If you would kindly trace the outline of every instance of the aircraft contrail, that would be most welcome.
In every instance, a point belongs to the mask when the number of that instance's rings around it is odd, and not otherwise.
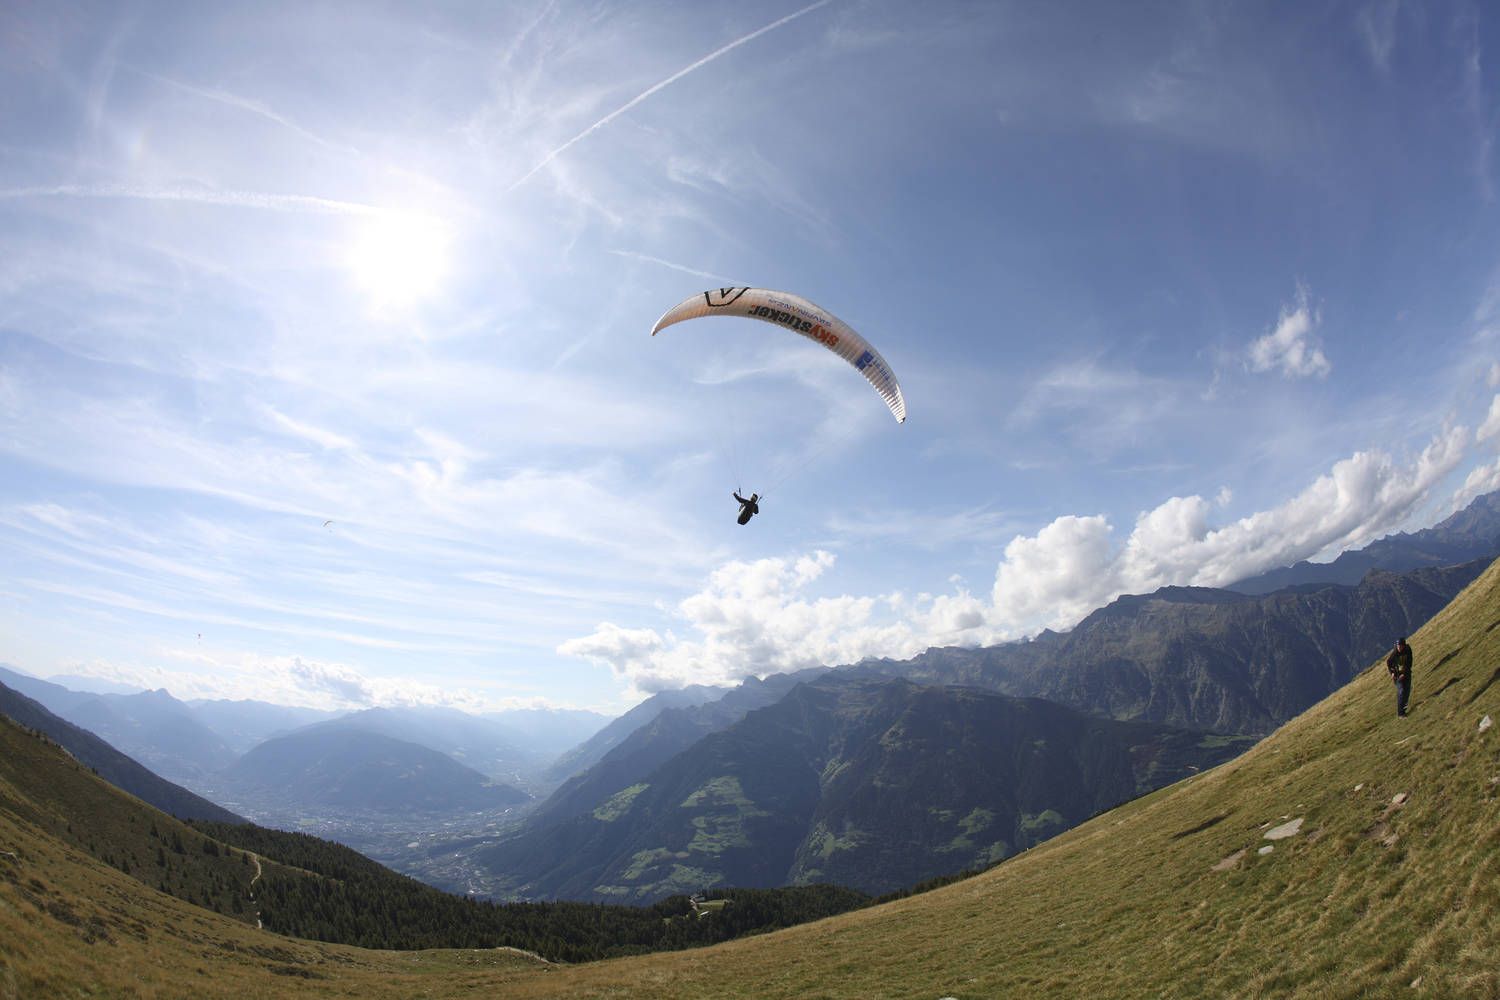
[[[375,206],[312,196],[240,191],[220,191],[195,188],[140,188],[121,185],[62,185],[0,189],[0,201],[42,197],[64,197],[186,202],[223,206],[306,213],[376,216],[383,211]]]
[[[551,152],[506,190],[513,191],[565,151],[597,130],[678,80],[736,48],[832,2],[832,0],[817,0],[817,2],[779,19],[723,46],[646,90],[619,108],[599,120]]]
[[[325,148],[358,156],[361,152],[354,147],[332,142],[299,125],[258,100],[243,97],[230,92],[196,85],[143,70],[131,68],[133,72],[153,81],[205,99],[231,106],[267,119]]]
[[[609,250],[608,253],[640,261],[652,263],[709,280],[718,282],[722,285],[732,284],[732,279],[672,262],[664,259],[633,251],[619,250]]]

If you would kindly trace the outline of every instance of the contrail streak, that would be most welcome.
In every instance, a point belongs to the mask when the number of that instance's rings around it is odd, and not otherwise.
[[[509,187],[507,191],[513,191],[564,152],[580,141],[644,101],[687,75],[726,54],[732,50],[832,2],[832,0],[817,0],[817,2],[779,19],[723,46],[646,90],[619,108],[599,120],[554,150]]]
[[[732,280],[719,275],[678,264],[660,258],[637,252],[621,250],[609,250],[608,253],[636,260],[655,264],[712,281],[718,282],[722,285],[732,284]]]
[[[203,87],[142,70],[136,69],[136,73],[157,83],[183,91],[205,99],[221,103],[265,118],[325,148],[357,156],[361,155],[358,149],[329,141],[292,121],[262,102],[226,91]]]
[[[0,201],[44,197],[114,198],[137,200],[183,202],[313,214],[382,215],[382,210],[374,206],[311,196],[239,191],[216,191],[192,188],[182,189],[151,189],[112,185],[87,186],[81,185],[55,185],[55,186],[0,189]]]

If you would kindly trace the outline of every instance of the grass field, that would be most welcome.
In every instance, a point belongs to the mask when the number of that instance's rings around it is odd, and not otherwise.
[[[1497,564],[1410,640],[1418,658],[1412,715],[1398,720],[1384,667],[1376,666],[1233,762],[1102,815],[973,879],[871,909],[718,947],[566,967],[507,952],[372,952],[283,939],[160,893],[59,838],[57,823],[29,816],[26,791],[0,779],[0,998],[68,996],[353,996],[678,998],[693,996],[833,1000],[837,998],[1154,997],[1500,997],[1500,725],[1480,729],[1484,717],[1500,720],[1500,571]]]

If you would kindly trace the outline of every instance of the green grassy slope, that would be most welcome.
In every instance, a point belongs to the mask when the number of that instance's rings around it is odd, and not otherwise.
[[[315,945],[276,937],[141,887],[9,808],[0,808],[0,853],[0,884],[0,997],[68,994],[179,996],[376,996],[857,998],[1130,997],[1500,997],[1500,725],[1480,731],[1483,716],[1500,719],[1500,566],[1494,566],[1411,639],[1418,658],[1413,715],[1397,720],[1383,667],[1375,667],[1232,763],[1111,811],[976,878],[929,893],[766,936],[703,949],[561,968],[494,951],[394,953]],[[1300,818],[1296,833],[1273,841],[1265,834]],[[16,791],[0,783],[0,807],[15,801]]]
[[[1375,666],[1239,759],[1099,817],[978,878],[933,893],[750,942],[730,943],[692,965],[663,958],[576,970],[580,995],[612,985],[620,996],[671,996],[709,989],[718,996],[819,997],[1181,996],[1430,997],[1500,996],[1500,725],[1480,732],[1482,717],[1500,718],[1500,571],[1497,564],[1411,639],[1419,658],[1412,716],[1398,720],[1384,666]],[[1265,833],[1301,818],[1298,833],[1271,841]]]

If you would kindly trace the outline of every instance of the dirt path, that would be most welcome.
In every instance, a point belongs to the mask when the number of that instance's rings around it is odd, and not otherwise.
[[[255,865],[256,870],[248,888],[250,901],[254,903],[255,899],[253,888],[255,882],[262,877],[262,867],[261,862],[258,856],[252,853],[251,857]],[[257,908],[254,912],[257,929],[263,929],[260,917],[260,910]]]

